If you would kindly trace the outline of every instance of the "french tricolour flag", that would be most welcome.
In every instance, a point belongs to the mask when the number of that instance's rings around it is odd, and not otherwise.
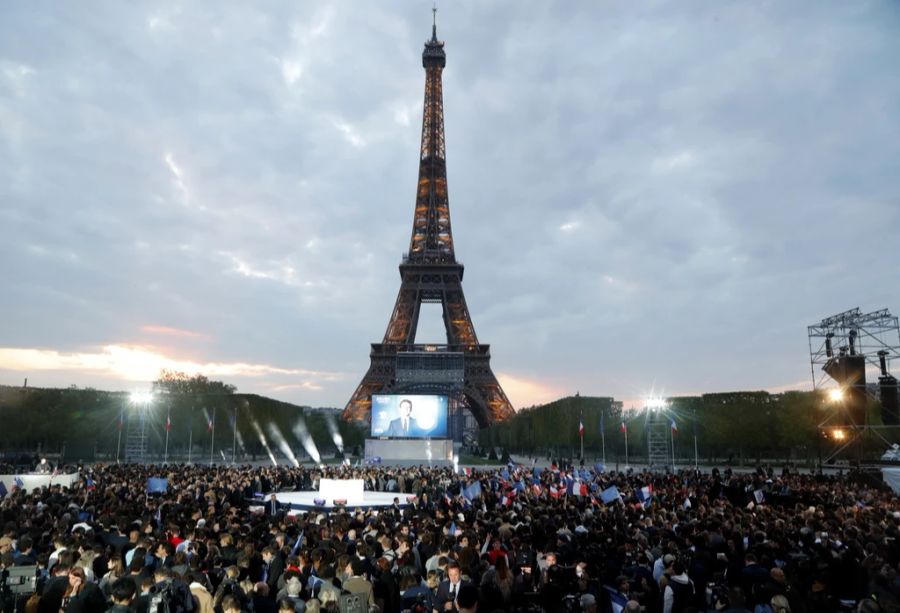
[[[677,433],[678,432],[678,428],[674,419],[673,417],[670,421],[670,426],[673,433]]]
[[[582,420],[580,420],[579,423],[579,427],[578,432],[580,437],[584,437],[585,428]]]
[[[624,419],[621,423],[620,427],[620,431],[623,433],[627,433],[627,427],[625,422]]]
[[[653,493],[652,485],[647,485],[637,490],[636,495],[639,501],[645,506],[649,504],[652,497]]]

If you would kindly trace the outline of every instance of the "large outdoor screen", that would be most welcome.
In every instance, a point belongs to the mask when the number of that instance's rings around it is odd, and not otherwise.
[[[372,395],[371,422],[371,435],[378,437],[417,438],[443,438],[447,436],[448,396],[435,395],[376,395]]]

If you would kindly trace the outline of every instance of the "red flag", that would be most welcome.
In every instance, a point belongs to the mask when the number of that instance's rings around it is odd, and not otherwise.
[[[673,433],[677,433],[678,432],[678,428],[674,419],[673,417],[670,422],[670,426]]]
[[[621,422],[620,431],[623,433],[627,433],[627,427],[625,421],[623,421]]]
[[[171,425],[171,420],[169,415],[167,415],[167,418],[165,428],[167,432],[170,431]]]
[[[584,436],[585,428],[583,423],[580,419],[579,423],[579,427],[578,432],[579,432],[579,436],[582,437]]]
[[[212,433],[211,432],[213,431],[214,423],[213,419],[209,417],[208,422],[208,432]]]

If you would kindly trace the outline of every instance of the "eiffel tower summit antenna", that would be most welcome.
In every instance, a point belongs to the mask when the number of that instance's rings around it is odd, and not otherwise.
[[[343,418],[362,422],[370,418],[372,394],[414,393],[445,394],[451,398],[450,437],[461,441],[464,425],[463,410],[468,410],[481,428],[513,416],[514,410],[491,369],[489,345],[479,343],[462,288],[464,265],[456,260],[451,226],[447,181],[442,88],[442,72],[446,64],[445,43],[436,38],[436,4],[433,8],[432,38],[425,43],[421,60],[426,74],[418,179],[412,230],[408,249],[399,266],[401,285],[383,340],[371,346],[370,367],[344,409]],[[447,340],[444,345],[416,344],[415,340],[420,310],[423,303],[441,303]]]

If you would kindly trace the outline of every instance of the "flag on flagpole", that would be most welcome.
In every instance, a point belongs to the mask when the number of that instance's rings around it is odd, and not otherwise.
[[[167,414],[167,416],[165,428],[167,432],[170,431],[171,426],[171,422],[170,415]]]
[[[677,433],[678,432],[678,428],[674,419],[675,418],[671,418],[670,422],[670,426],[673,433]]]
[[[123,428],[124,424],[124,409],[120,414],[118,422],[118,429],[120,430]]]
[[[584,437],[585,428],[582,420],[579,421],[579,425],[578,432],[580,437]]]
[[[625,433],[627,433],[627,427],[625,422],[624,419],[621,423],[620,427],[620,431],[624,434]]]
[[[213,417],[208,417],[208,422],[207,424],[208,428],[208,432],[212,433],[214,426],[214,422]]]

